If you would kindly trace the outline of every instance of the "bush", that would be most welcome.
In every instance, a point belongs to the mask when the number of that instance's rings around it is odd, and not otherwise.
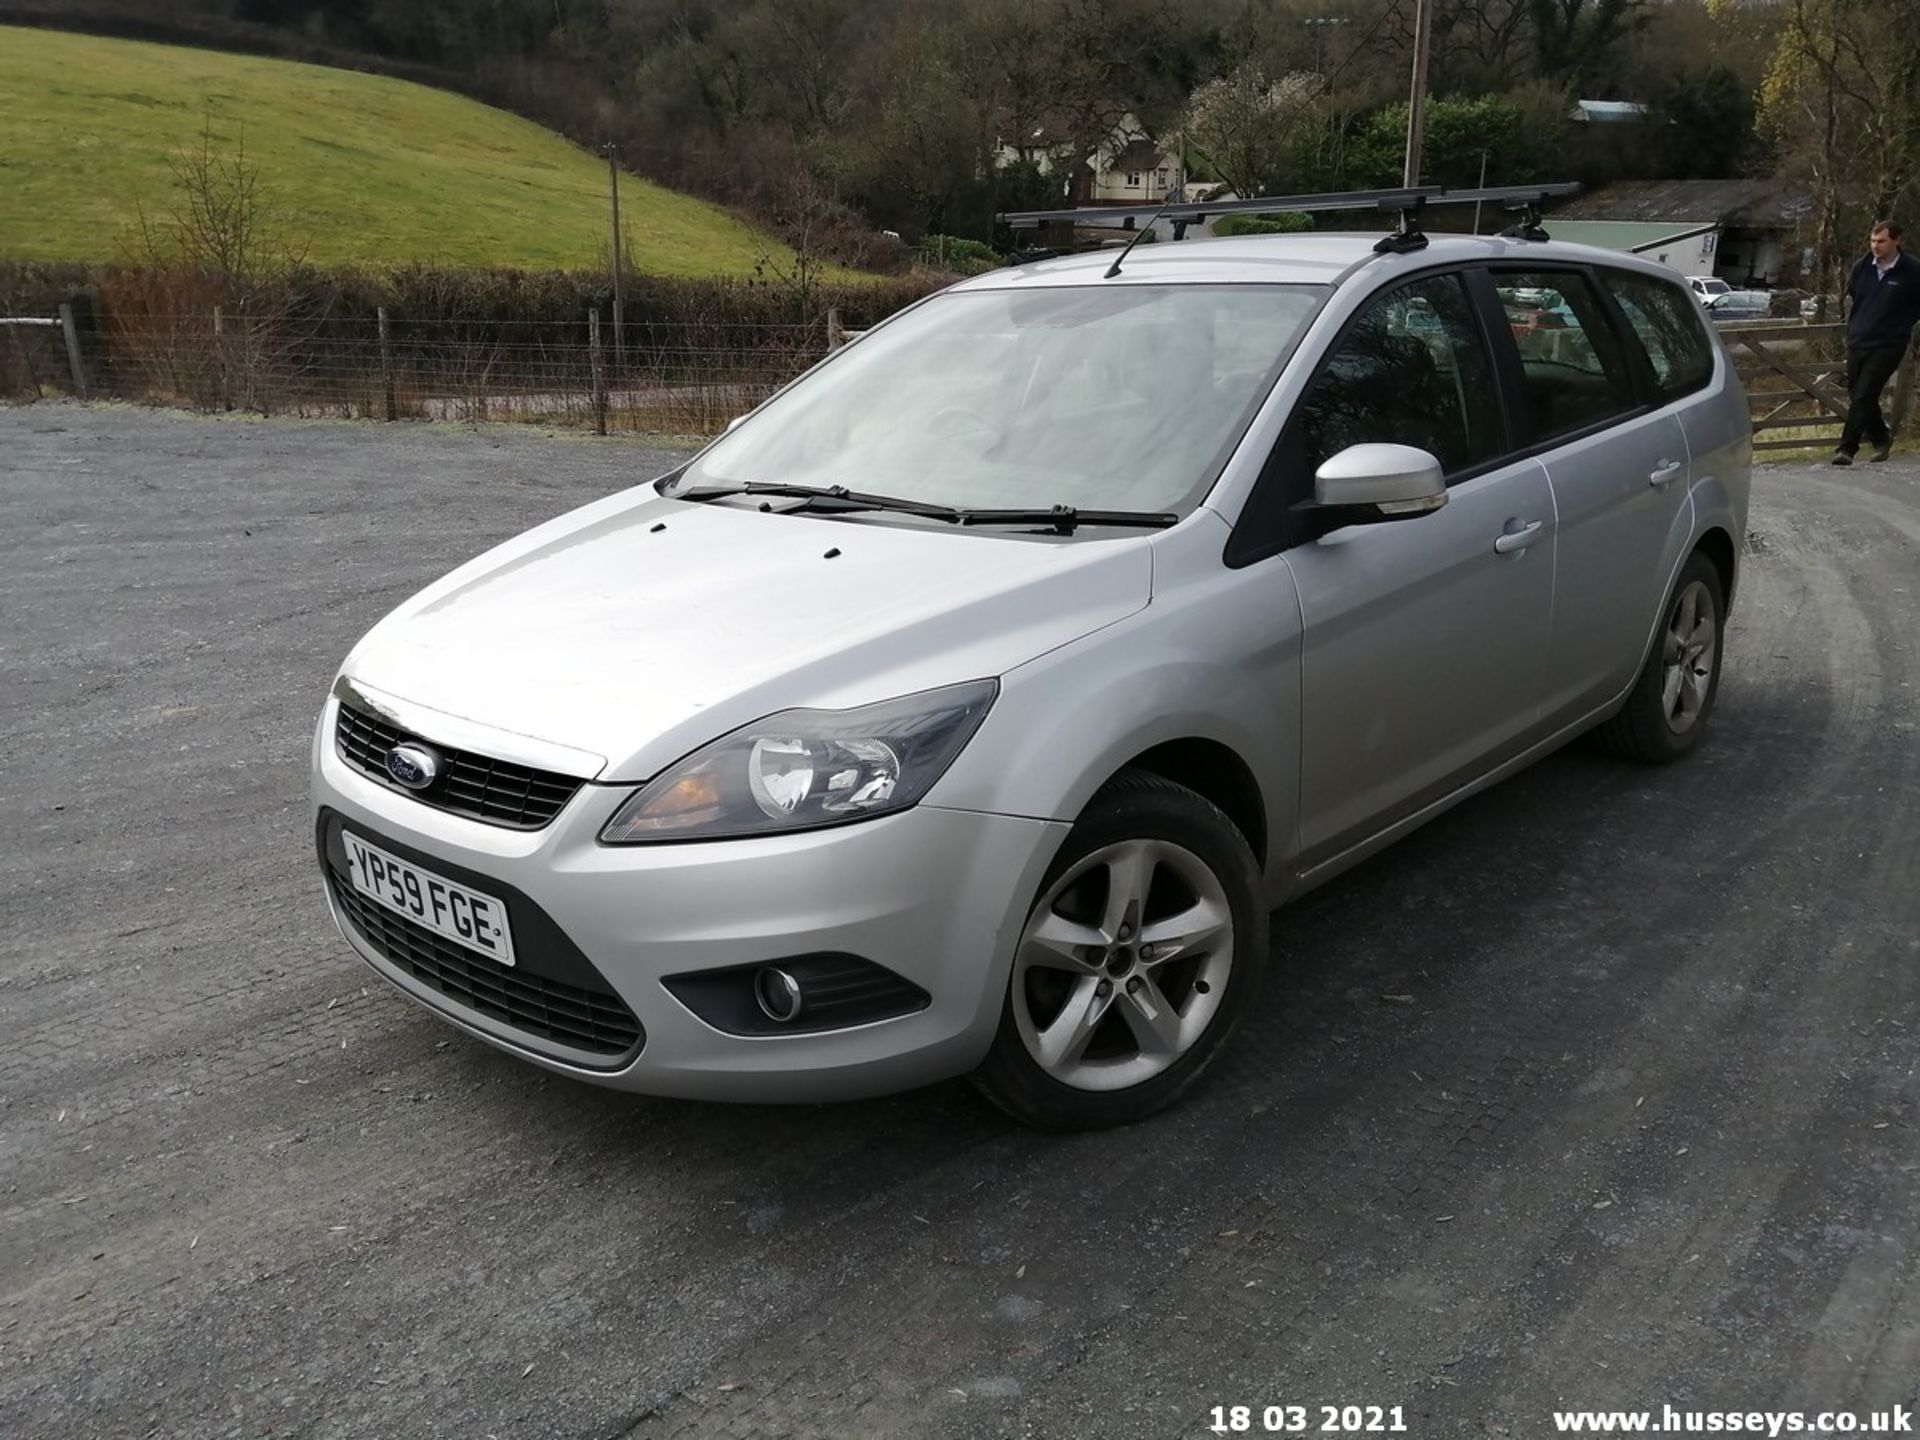
[[[990,246],[980,241],[948,235],[928,234],[921,239],[915,249],[920,259],[926,264],[959,274],[975,274],[998,267],[1002,263],[1000,255]]]
[[[539,271],[452,269],[409,264],[384,270],[298,266],[248,289],[270,305],[309,318],[320,326],[363,323],[385,306],[393,317],[484,327],[504,324],[581,325],[589,307],[610,315],[610,283],[606,271]],[[776,327],[822,323],[827,307],[836,307],[848,328],[863,329],[937,288],[937,284],[908,277],[847,282],[816,280],[804,302],[790,285],[747,280],[628,276],[625,293],[625,321],[632,326]],[[89,295],[105,315],[128,309],[142,313],[199,314],[224,301],[231,310],[240,302],[237,293],[211,293],[207,274],[184,267],[57,265],[0,260],[0,314],[52,315],[60,302]]]
[[[1248,235],[1293,234],[1314,230],[1314,223],[1311,215],[1300,213],[1283,213],[1269,216],[1245,215],[1228,215],[1212,223],[1210,230],[1215,237],[1226,237]]]

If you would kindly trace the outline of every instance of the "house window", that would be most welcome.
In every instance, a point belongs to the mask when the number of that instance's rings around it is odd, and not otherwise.
[[[1127,188],[1139,188],[1141,179],[1139,172],[1129,172],[1126,177],[1125,183]]]

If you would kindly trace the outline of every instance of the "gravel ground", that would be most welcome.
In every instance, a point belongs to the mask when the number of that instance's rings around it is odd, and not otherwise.
[[[418,585],[501,537],[672,464],[657,448],[507,430],[223,420],[49,404],[0,413],[0,1019],[0,1436],[1201,1436],[1216,1405],[1319,1405],[1401,1406],[1413,1437],[1550,1435],[1556,1407],[1870,1411],[1914,1402],[1920,1369],[1915,1046],[1920,1027],[1919,465],[1765,468],[1711,744],[1681,767],[1654,773],[1570,749],[1478,799],[1276,918],[1280,978],[1204,1093],[1131,1131],[1060,1139],[1015,1130],[956,1083],[871,1104],[785,1111],[645,1101],[551,1078],[465,1038],[375,982],[330,929],[312,854],[304,765],[310,727],[336,663],[366,626]]]

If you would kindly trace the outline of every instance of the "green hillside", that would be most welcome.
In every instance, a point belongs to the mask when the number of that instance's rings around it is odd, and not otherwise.
[[[417,262],[540,269],[604,264],[609,233],[605,162],[529,121],[455,95],[395,79],[265,58],[0,25],[0,257],[52,261],[120,260],[141,204],[151,216],[175,204],[170,159],[198,141],[210,115],[216,144],[243,138],[285,242],[319,265]],[[622,227],[636,269],[663,276],[747,276],[764,256],[791,264],[787,248],[717,207],[623,175]]]

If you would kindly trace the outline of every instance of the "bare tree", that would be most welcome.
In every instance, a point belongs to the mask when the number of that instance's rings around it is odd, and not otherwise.
[[[305,256],[288,254],[279,244],[270,220],[270,196],[246,150],[243,127],[229,147],[216,136],[210,114],[206,117],[197,145],[177,153],[168,163],[174,187],[174,202],[158,217],[138,206],[136,248],[147,263],[181,264],[226,278],[242,288]]]
[[[1436,0],[1433,15],[1433,79],[1436,92],[1495,90],[1505,87],[1520,67],[1530,39],[1530,18],[1527,0]]]
[[[796,314],[811,319],[814,293],[825,261],[823,246],[841,209],[828,188],[804,168],[796,173],[777,204],[774,220],[793,253],[790,261],[764,250],[754,265],[756,275],[783,289],[791,296]]]
[[[170,205],[154,216],[141,205],[128,249],[134,261],[175,291],[176,302],[144,317],[146,351],[176,375],[171,387],[213,403],[266,410],[275,403],[275,390],[293,367],[303,334],[294,321],[296,305],[284,272],[304,261],[305,247],[294,253],[283,244],[269,190],[246,151],[244,130],[229,144],[217,135],[209,113],[196,144],[179,152],[168,162],[174,186]],[[308,317],[308,332],[325,317]],[[199,376],[191,385],[177,376]]]
[[[1841,238],[1843,225],[1883,217],[1920,197],[1920,30],[1899,10],[1842,0],[1788,0],[1780,36],[1761,89],[1761,123],[1780,140],[1783,171],[1810,181],[1816,193],[1819,266],[1825,292],[1836,289],[1846,244]]]
[[[1242,197],[1273,193],[1283,188],[1288,166],[1313,116],[1315,103],[1324,92],[1323,76],[1300,72],[1271,80],[1257,64],[1249,63],[1195,91],[1187,118],[1187,134],[1219,175]]]

